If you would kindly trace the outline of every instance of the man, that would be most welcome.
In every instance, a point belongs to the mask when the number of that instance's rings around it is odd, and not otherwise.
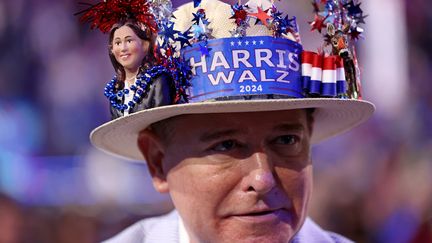
[[[91,135],[92,142],[97,147],[114,154],[137,160],[145,159],[152,176],[155,189],[161,193],[169,193],[176,209],[169,214],[140,221],[107,242],[350,242],[345,237],[323,230],[307,217],[307,208],[312,189],[312,170],[311,145],[342,132],[366,120],[375,110],[371,103],[352,98],[344,85],[340,86],[338,82],[342,80],[335,71],[340,59],[330,55],[321,60],[319,55],[314,55],[312,77],[306,70],[300,71],[300,65],[308,64],[301,47],[295,25],[287,25],[288,18],[279,19],[280,13],[273,8],[270,14],[263,10],[263,3],[254,9],[251,4],[230,6],[218,1],[202,1],[200,7],[195,9],[191,3],[183,6],[173,15],[177,17],[174,25],[167,24],[162,31],[164,43],[169,45],[171,33],[190,40],[187,30],[192,30],[195,44],[181,50],[184,60],[188,60],[194,74],[188,91],[189,99],[186,103],[153,107],[113,121],[98,128]],[[262,25],[252,24],[258,20],[263,21]],[[318,85],[318,93],[312,90]],[[319,71],[319,79],[314,76]]]

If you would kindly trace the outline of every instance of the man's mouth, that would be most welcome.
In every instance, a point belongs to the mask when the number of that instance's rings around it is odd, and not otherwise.
[[[290,214],[287,210],[283,209],[277,209],[273,210],[265,210],[235,215],[233,217],[242,221],[244,221],[254,223],[269,223],[288,219]]]
[[[254,212],[247,214],[244,215],[248,216],[260,216],[269,214],[274,213],[275,213],[275,210],[266,210],[268,211]]]

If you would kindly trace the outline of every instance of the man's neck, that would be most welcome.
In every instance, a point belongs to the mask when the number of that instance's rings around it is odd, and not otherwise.
[[[179,214],[179,224],[178,222],[179,228],[179,243],[190,243],[190,239],[186,229],[183,223],[183,221]]]

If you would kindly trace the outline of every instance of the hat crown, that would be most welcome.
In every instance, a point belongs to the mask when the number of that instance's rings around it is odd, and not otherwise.
[[[176,30],[183,32],[193,27],[192,14],[201,9],[205,10],[205,15],[209,22],[208,27],[211,31],[211,39],[228,38],[234,36],[233,31],[238,27],[234,14],[233,6],[218,0],[201,0],[199,7],[194,7],[194,3],[192,2],[187,3],[178,8],[173,14],[174,18],[172,19]],[[261,13],[262,17],[264,13],[271,19],[272,11],[277,11],[274,5],[270,1],[264,0],[252,0],[242,5],[236,5],[242,7],[246,14],[245,19],[246,24],[245,29],[245,36],[273,36],[273,31],[269,28],[267,24],[262,23],[255,15]],[[286,38],[296,41],[295,37],[290,33],[286,33],[285,39]],[[256,24],[258,20],[262,24]]]

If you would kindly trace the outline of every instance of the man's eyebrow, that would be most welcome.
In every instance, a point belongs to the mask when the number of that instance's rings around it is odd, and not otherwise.
[[[287,123],[285,124],[281,124],[274,127],[273,130],[280,131],[301,131],[305,130],[305,126],[299,123]]]
[[[231,136],[242,133],[242,132],[236,129],[227,129],[225,130],[213,131],[207,132],[201,135],[199,139],[202,142],[208,142],[220,139],[226,137]]]

